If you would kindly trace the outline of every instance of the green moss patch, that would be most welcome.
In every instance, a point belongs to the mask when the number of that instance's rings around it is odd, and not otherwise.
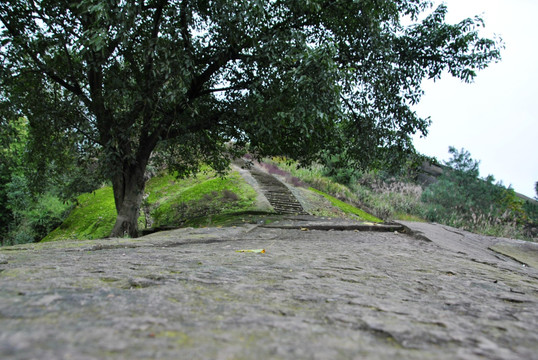
[[[210,178],[204,175],[206,178],[201,181],[193,181],[187,187],[183,187],[174,193],[168,193],[167,197],[162,199],[158,204],[154,204],[154,210],[150,213],[154,221],[154,226],[176,226],[186,224],[188,221],[190,226],[196,225],[196,221],[189,221],[189,219],[198,218],[208,218],[214,215],[220,215],[251,210],[255,209],[256,193],[252,187],[245,183],[241,176],[237,172],[232,172],[225,178],[216,177]],[[204,223],[207,221],[203,220],[200,222]]]
[[[147,182],[145,191],[147,195],[143,206],[150,215],[154,227],[159,226],[204,226],[231,222],[230,214],[254,210],[256,202],[256,193],[252,187],[246,183],[238,173],[232,172],[225,178],[218,177],[213,171],[207,170],[193,177],[185,179],[178,179],[172,175],[165,174],[152,178]],[[109,235],[114,225],[116,218],[116,212],[112,187],[106,186],[91,193],[82,195],[77,198],[78,204],[62,224],[43,239],[43,242],[72,239],[77,239],[81,240],[103,238]],[[142,209],[138,227],[143,230],[145,222],[145,213]],[[220,221],[217,215],[223,217]]]
[[[72,239],[95,239],[105,237],[109,235],[114,225],[116,218],[116,212],[112,187],[107,186],[93,192],[80,195],[77,199],[78,204],[63,223],[57,228],[45,237],[41,242]]]
[[[338,208],[347,214],[351,214],[357,216],[361,220],[379,223],[383,221],[375,216],[369,214],[364,211],[342,201],[334,197],[311,187],[310,186],[309,190],[321,195],[331,202],[332,205]]]

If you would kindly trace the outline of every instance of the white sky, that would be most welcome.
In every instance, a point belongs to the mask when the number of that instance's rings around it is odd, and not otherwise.
[[[448,8],[447,22],[455,23],[465,18],[481,14],[485,21],[484,36],[500,35],[506,45],[501,61],[478,73],[474,83],[466,84],[446,74],[439,82],[428,81],[423,84],[425,93],[420,104],[414,108],[421,117],[431,116],[432,123],[427,138],[415,137],[414,143],[419,152],[443,160],[449,159],[448,147],[464,148],[470,152],[473,159],[480,161],[480,177],[491,174],[506,186],[511,185],[518,192],[535,198],[534,184],[538,179],[538,20],[538,0],[444,0]]]

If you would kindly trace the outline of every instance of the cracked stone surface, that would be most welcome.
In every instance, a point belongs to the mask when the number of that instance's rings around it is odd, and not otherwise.
[[[404,223],[408,233],[304,230],[250,226],[230,228],[184,229],[153,234],[142,238],[32,244],[0,249],[0,359],[434,359],[538,359],[538,270],[522,256],[506,254],[515,248],[536,262],[536,244],[478,236],[455,229],[427,224]],[[238,249],[266,249],[265,254],[239,253]]]

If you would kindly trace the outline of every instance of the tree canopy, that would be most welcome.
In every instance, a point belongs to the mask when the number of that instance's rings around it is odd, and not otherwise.
[[[144,186],[144,172],[151,155],[156,149],[181,176],[197,171],[199,163],[206,162],[218,170],[224,170],[231,159],[248,151],[258,156],[281,155],[308,162],[328,152],[344,153],[359,166],[368,166],[387,154],[396,159],[412,150],[410,135],[417,132],[426,133],[429,120],[420,118],[410,108],[423,95],[420,86],[424,78],[439,78],[444,71],[470,82],[479,70],[500,57],[499,43],[479,37],[478,30],[483,24],[481,18],[468,18],[456,24],[445,23],[446,5],[435,8],[426,0],[276,0],[267,1],[193,0],[85,0],[77,2],[62,0],[5,0],[0,5],[0,99],[2,116],[27,116],[36,150],[43,162],[66,151],[95,154],[113,184],[118,219],[112,235],[136,234],[136,220]]]

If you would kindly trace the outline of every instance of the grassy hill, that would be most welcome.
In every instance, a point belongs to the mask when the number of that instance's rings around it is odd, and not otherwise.
[[[168,174],[162,174],[151,179],[147,182],[139,219],[139,230],[191,226],[196,227],[230,225],[247,222],[271,221],[271,212],[258,207],[256,190],[244,180],[239,172],[233,170],[223,179],[214,172],[207,168],[195,177],[184,179],[178,179]],[[116,214],[112,189],[110,186],[105,186],[93,192],[80,195],[77,199],[77,205],[62,224],[42,240],[43,242],[73,239],[96,239],[108,236],[114,225]],[[303,203],[307,203],[310,213],[321,216],[343,217],[372,222],[381,222],[382,220],[354,206],[317,189],[303,187],[300,191]]]
[[[140,230],[193,226],[193,227],[231,225],[247,222],[271,221],[271,212],[258,207],[256,190],[244,180],[237,171],[232,171],[224,178],[218,176],[215,172],[207,168],[193,178],[180,179],[168,174],[162,174],[149,180],[146,185],[144,200],[140,210],[139,225]],[[96,239],[108,236],[114,225],[116,214],[112,189],[110,186],[105,186],[93,192],[80,195],[77,199],[77,205],[62,224],[44,238],[43,242],[73,239]],[[382,220],[358,208],[317,189],[301,188],[302,202],[307,202],[311,213],[320,216],[343,217],[372,222],[381,222]]]
[[[488,235],[516,238],[536,241],[535,225],[538,217],[538,207],[534,204],[522,201],[509,190],[483,181],[473,182],[467,188],[455,190],[450,179],[445,179],[437,184],[424,188],[409,179],[386,177],[382,174],[370,172],[359,174],[345,185],[326,175],[328,170],[319,164],[304,168],[283,159],[275,158],[260,164],[268,172],[287,182],[307,212],[317,216],[340,217],[372,222],[399,220],[432,221]],[[235,225],[245,222],[269,222],[275,219],[267,208],[261,209],[257,201],[258,192],[236,171],[232,171],[223,179],[208,168],[194,177],[180,180],[171,175],[161,174],[148,181],[139,219],[139,230],[191,226],[195,227]],[[108,236],[114,224],[116,215],[111,187],[104,187],[91,193],[79,196],[78,204],[63,223],[42,241],[51,241],[69,239],[94,239]],[[485,204],[487,212],[479,212],[477,197]],[[489,190],[489,198],[484,198]]]
[[[232,172],[225,178],[220,178],[212,170],[207,169],[191,179],[178,179],[171,175],[163,174],[150,179],[146,184],[145,195],[139,220],[139,228],[178,226],[187,225],[191,222],[203,221],[199,218],[207,218],[213,215],[222,215],[251,210],[255,209],[256,192],[245,182],[237,172]],[[80,195],[77,199],[78,204],[72,211],[63,223],[41,241],[52,241],[70,239],[93,239],[107,237],[113,228],[116,217],[116,213],[112,189],[109,185],[90,193]]]

